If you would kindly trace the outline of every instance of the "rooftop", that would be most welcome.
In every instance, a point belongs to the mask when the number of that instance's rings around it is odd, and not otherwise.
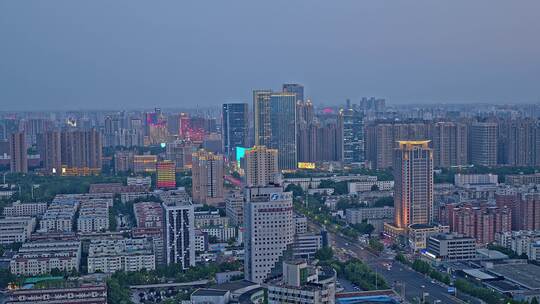
[[[503,276],[510,281],[514,282],[529,289],[536,290],[540,290],[540,267],[532,264],[504,264],[494,265],[489,271],[497,275]]]
[[[205,288],[201,288],[193,292],[192,297],[195,296],[222,296],[226,295],[229,291],[228,290],[210,289]]]

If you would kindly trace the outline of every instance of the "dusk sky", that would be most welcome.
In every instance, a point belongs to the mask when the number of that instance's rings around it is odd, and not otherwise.
[[[15,1],[0,1],[0,110],[120,109],[124,108],[183,107],[209,106],[234,101],[251,102],[251,90],[258,88],[279,89],[283,82],[298,82],[306,85],[306,93],[317,104],[342,104],[347,97],[356,102],[363,96],[383,97],[389,104],[490,102],[495,103],[539,103],[540,97],[540,1],[534,0],[371,1],[351,0],[327,1],[312,0],[234,1]]]

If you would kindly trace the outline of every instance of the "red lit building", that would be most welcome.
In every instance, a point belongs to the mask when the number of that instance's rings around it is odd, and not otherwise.
[[[175,171],[175,163],[171,161],[163,161],[157,163],[157,185],[156,183],[157,188],[176,188]]]

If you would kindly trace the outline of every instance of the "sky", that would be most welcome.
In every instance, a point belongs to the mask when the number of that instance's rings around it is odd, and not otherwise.
[[[540,103],[540,0],[463,0],[441,1],[338,0],[206,1],[80,0],[0,1],[0,110],[48,110],[198,107],[219,105],[225,102],[251,102],[251,90],[261,88],[280,89],[282,82],[301,82],[315,104],[342,104],[347,97],[356,103],[363,95],[385,98],[389,104],[424,103]]]

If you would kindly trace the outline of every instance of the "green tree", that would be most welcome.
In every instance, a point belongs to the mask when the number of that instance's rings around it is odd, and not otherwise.
[[[537,298],[535,297],[532,299],[530,304],[539,304],[539,302]]]
[[[389,196],[390,197],[383,197],[378,199],[374,202],[373,207],[377,207],[392,206],[394,205],[394,202],[393,197]]]
[[[378,240],[374,238],[371,238],[369,241],[369,247],[373,250],[378,252],[382,252],[384,249],[384,245]]]
[[[367,224],[367,220],[365,220],[358,224],[353,224],[352,227],[362,234],[366,234],[371,235],[374,230],[375,230],[374,226],[368,223]]]
[[[304,192],[301,186],[294,184],[290,184],[286,187],[285,191],[288,192],[292,192],[294,197],[300,197],[304,196]]]
[[[315,254],[315,258],[322,261],[327,261],[332,259],[334,254],[332,248],[328,246],[325,246],[317,251]]]

